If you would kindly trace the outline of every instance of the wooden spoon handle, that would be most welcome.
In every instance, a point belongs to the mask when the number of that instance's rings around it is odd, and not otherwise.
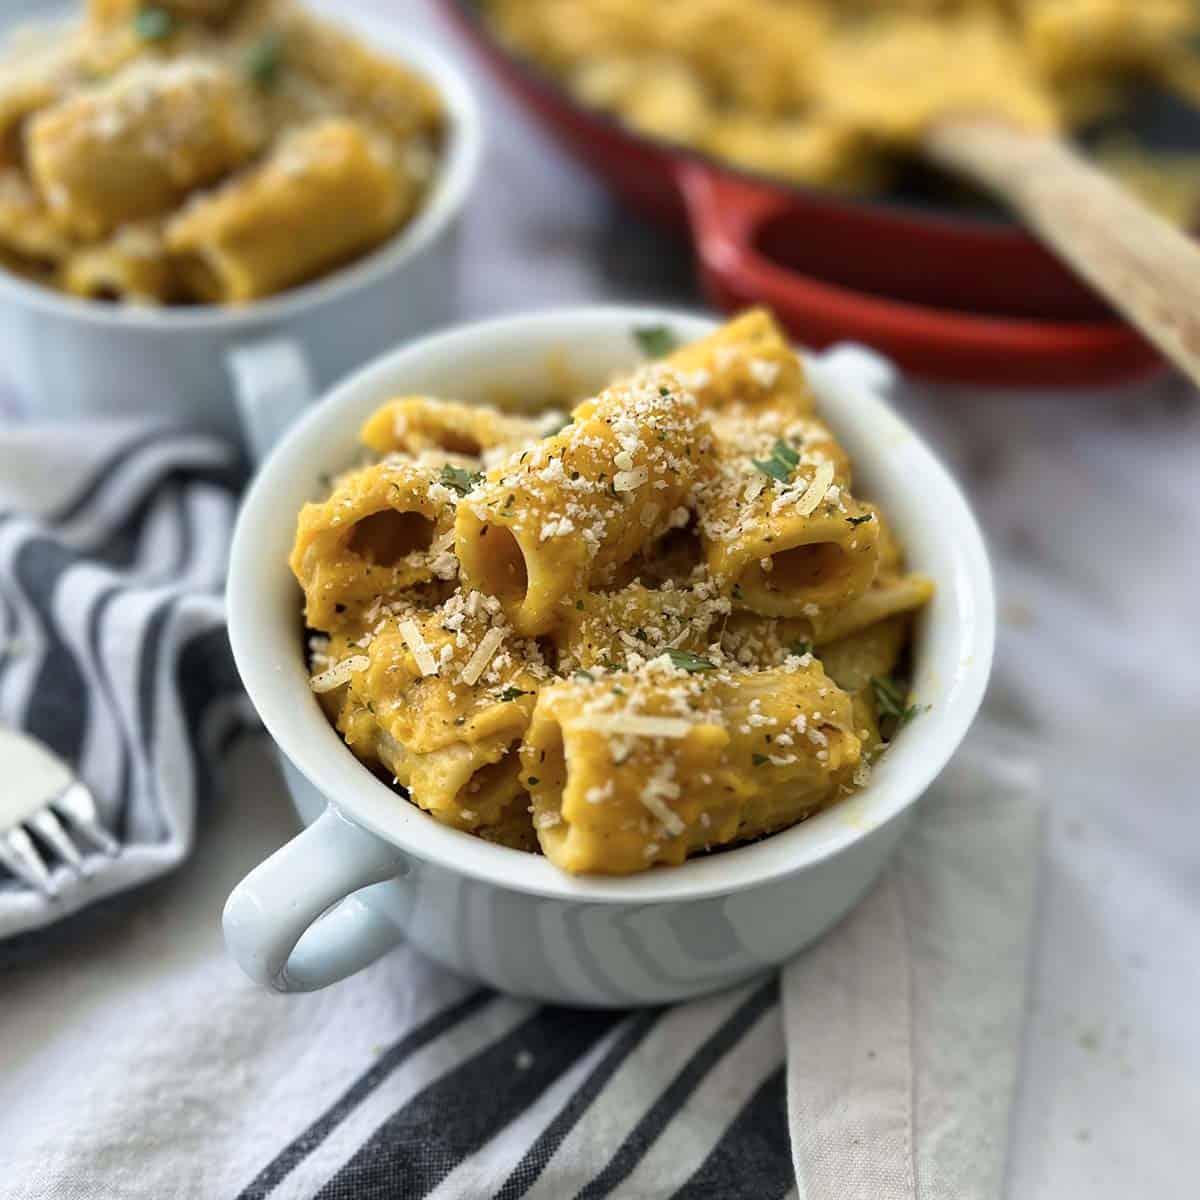
[[[1057,138],[1027,133],[992,120],[956,118],[939,123],[926,133],[923,146],[930,159],[978,182],[1007,202],[1034,233],[1066,261],[1167,356],[1194,381],[1200,384],[1200,247],[1155,214]]]

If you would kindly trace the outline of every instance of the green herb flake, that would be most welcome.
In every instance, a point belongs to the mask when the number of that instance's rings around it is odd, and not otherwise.
[[[503,702],[508,702],[513,701],[522,696],[532,695],[532,692],[520,689],[514,686],[509,686],[499,693],[499,699]]]
[[[138,9],[133,19],[133,28],[138,37],[147,42],[155,42],[167,39],[175,31],[176,23],[174,16],[170,11],[156,6],[144,5]]]
[[[758,753],[754,753],[752,756],[753,765],[757,766],[766,765],[769,761],[768,756]]]
[[[926,709],[916,705],[906,705],[906,696],[894,679],[889,676],[880,677],[872,676],[870,682],[873,694],[881,716],[895,719],[901,728]]]
[[[667,648],[666,654],[673,665],[690,673],[695,673],[716,670],[716,665],[710,660],[689,651],[675,648]]]
[[[660,358],[671,353],[677,346],[677,339],[670,329],[664,325],[655,325],[634,328],[633,335],[642,352],[650,358]]]
[[[585,669],[578,669],[575,673],[576,677],[586,680],[588,682],[595,682],[595,676],[590,672]]]
[[[800,462],[800,456],[784,439],[777,439],[772,449],[772,457],[781,461],[793,469]]]
[[[577,611],[584,611],[585,606],[583,600],[576,600],[575,607]]]
[[[771,458],[766,460],[752,460],[756,468],[775,480],[785,483],[789,482],[800,459],[799,455],[784,439],[777,439],[772,448]]]
[[[788,648],[791,654],[802,657],[812,652],[812,644],[804,640],[799,640],[790,644]]]
[[[283,62],[284,42],[283,35],[276,29],[265,34],[248,49],[244,62],[244,68],[247,76],[256,86],[269,90],[276,85]]]
[[[536,787],[540,782],[540,778],[531,776],[528,779],[528,786],[532,787]]]
[[[786,483],[790,480],[792,473],[792,468],[780,460],[775,458],[767,460],[752,460],[756,468],[768,476],[780,482]]]
[[[440,478],[441,483],[457,492],[461,495],[465,495],[475,487],[482,477],[481,473],[474,473],[462,468],[447,464],[442,467]]]
[[[853,526],[857,526],[873,519],[873,514],[868,513],[855,517],[850,517],[846,518],[847,522]]]

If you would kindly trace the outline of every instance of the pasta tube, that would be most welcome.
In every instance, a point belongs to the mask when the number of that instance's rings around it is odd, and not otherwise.
[[[697,491],[699,526],[709,569],[716,581],[731,591],[736,604],[764,615],[818,617],[821,611],[845,605],[866,591],[875,577],[878,557],[878,527],[873,511],[850,495],[848,460],[825,426],[814,418],[796,417],[786,409],[769,408],[753,415],[740,409],[713,421],[720,450],[713,475]]]
[[[193,201],[167,226],[167,244],[188,284],[200,299],[215,302],[245,302],[297,285],[373,247],[395,231],[416,205],[414,189],[395,168],[386,145],[351,120],[329,119],[289,134],[266,160],[216,190]]]
[[[866,752],[881,744],[878,707],[871,680],[888,676],[894,670],[909,639],[911,619],[906,613],[877,622],[849,636],[827,644],[817,652],[826,672],[852,699],[856,731]]]
[[[830,802],[850,779],[861,755],[851,703],[810,656],[774,670],[742,672],[714,669],[688,675],[679,670],[654,680],[654,672],[606,676],[601,680],[559,682],[541,690],[522,750],[522,778],[533,799],[534,823],[543,852],[558,866],[572,872],[632,873],[657,863],[677,864],[702,849],[758,836],[791,824]]]
[[[64,263],[60,282],[66,292],[88,299],[120,301],[144,304],[164,304],[171,300],[175,290],[173,278],[159,231],[151,229],[124,226],[108,241],[76,250]]]
[[[450,549],[453,534],[454,497],[432,470],[392,459],[342,476],[325,502],[307,504],[300,513],[290,565],[305,594],[307,624],[316,629],[337,630],[362,609],[370,610],[376,600],[394,597],[407,588],[455,576],[455,564]]]
[[[16,258],[44,266],[58,264],[68,257],[74,249],[74,242],[52,217],[21,171],[16,168],[0,169],[0,246]]]
[[[444,119],[442,102],[435,88],[401,62],[378,53],[337,26],[294,9],[285,11],[272,25],[280,33],[286,66],[331,92],[357,116],[401,144],[419,141],[434,147],[440,138]]]
[[[546,417],[534,419],[507,415],[489,407],[438,400],[422,396],[409,396],[395,399],[380,407],[361,428],[360,439],[368,448],[379,454],[399,452],[415,455],[432,452],[478,458],[490,451],[498,451],[505,457],[514,450],[524,448],[544,435],[547,428]]]
[[[878,571],[870,587],[844,607],[820,611],[811,618],[812,640],[820,646],[849,636],[897,615],[916,612],[933,597],[934,584],[926,575],[906,572],[902,551],[887,522],[877,508],[869,506],[878,530]]]
[[[20,164],[24,154],[22,135],[24,124],[35,112],[56,102],[78,77],[79,53],[73,37],[65,46],[37,47],[29,56],[8,54],[0,65],[0,165]]]
[[[458,508],[455,545],[463,576],[471,586],[499,598],[516,630],[528,636],[546,632],[555,624],[561,603],[591,585],[596,585],[669,529],[687,522],[690,493],[712,456],[711,436],[694,400],[670,373],[652,368],[576,407],[570,426],[489,472]]]
[[[665,365],[676,372],[704,408],[725,409],[738,404],[756,408],[768,403],[786,408],[798,415],[812,413],[814,402],[799,360],[774,318],[765,309],[753,309],[734,319],[704,339],[678,350],[665,360]]]
[[[716,589],[706,582],[690,587],[651,589],[636,581],[616,591],[586,593],[564,609],[562,623],[553,635],[558,651],[558,668],[562,673],[598,666],[614,669],[636,670],[643,662],[669,651],[701,651],[707,646],[712,625],[731,610],[729,600],[716,594]]]
[[[787,655],[815,647],[822,648],[895,617],[916,612],[932,598],[934,587],[932,581],[922,574],[906,572],[901,550],[879,510],[872,506],[871,510],[878,525],[879,566],[877,575],[868,590],[843,608],[822,609],[805,616],[774,619],[746,611],[737,612],[725,623],[721,643],[722,650],[740,662],[777,662]]]
[[[192,189],[215,180],[246,160],[260,146],[262,131],[240,80],[229,68],[207,61],[183,59],[171,62],[138,61],[121,71],[109,84],[73,94],[31,118],[26,147],[31,175],[54,216],[72,231],[86,238],[101,238],[119,225],[171,211]]]
[[[400,609],[356,652],[358,669],[349,677],[336,723],[355,754],[380,762],[409,793],[412,800],[442,822],[473,831],[510,823],[528,804],[520,780],[517,747],[529,721],[538,688],[548,674],[535,645],[515,637],[481,596],[458,592],[436,610]]]

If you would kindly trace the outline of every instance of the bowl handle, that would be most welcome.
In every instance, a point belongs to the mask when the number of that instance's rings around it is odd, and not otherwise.
[[[1095,385],[1126,379],[1152,369],[1157,358],[1141,339],[1117,322],[1095,323],[1049,322],[936,308],[861,291],[803,274],[771,258],[758,247],[759,234],[770,220],[790,213],[793,203],[786,192],[718,168],[698,158],[681,156],[675,167],[677,183],[684,200],[696,247],[706,292],[716,307],[730,311],[756,304],[766,304],[792,335],[807,346],[823,348],[848,339],[867,342],[908,370],[937,379],[992,386],[1049,387]],[[820,237],[820,218],[811,218],[813,237]]]
[[[364,968],[403,941],[403,931],[356,895],[359,889],[407,874],[409,863],[397,848],[361,828],[330,807],[312,824],[250,872],[233,890],[224,908],[223,925],[226,942],[236,961],[252,980],[281,992],[305,992],[323,988]]]
[[[228,353],[227,368],[233,387],[233,395],[245,441],[253,463],[260,463],[282,435],[314,400],[316,393],[312,369],[300,344],[296,339],[285,337],[270,337],[236,346]]]

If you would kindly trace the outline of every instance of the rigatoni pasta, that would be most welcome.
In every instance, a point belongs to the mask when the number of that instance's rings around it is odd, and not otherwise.
[[[124,224],[170,211],[193,189],[221,178],[246,161],[258,148],[263,137],[245,87],[232,70],[212,62],[188,59],[165,63],[138,61],[123,69],[111,82],[75,93],[31,117],[25,140],[30,176],[52,214],[65,229],[84,239],[103,237]]]
[[[910,573],[879,509],[851,493],[851,466],[808,391],[801,364],[768,314],[755,311],[707,339],[633,371],[572,411],[543,420],[426,396],[400,396],[381,406],[362,427],[362,440],[379,459],[336,480],[328,498],[301,512],[292,560],[312,632],[312,688],[353,752],[435,820],[512,848],[535,849],[570,872],[630,873],[766,836],[837,802],[865,783],[874,758],[914,711],[895,672],[903,667],[914,615],[931,595],[932,584]],[[818,549],[794,564],[788,554]]]
[[[613,580],[612,572],[669,529],[687,520],[686,498],[712,458],[712,440],[695,399],[669,370],[651,370],[618,384],[576,408],[567,427],[490,471],[457,511],[455,548],[464,578],[472,586],[498,597],[516,628],[524,634],[547,633],[556,622],[559,605],[577,593]]]
[[[380,241],[409,215],[417,196],[391,161],[388,144],[351,120],[331,119],[302,128],[284,137],[268,158],[211,193],[197,197],[167,225],[166,244],[195,295],[211,303],[243,303],[289,288],[353,258]]]
[[[84,19],[0,67],[0,261],[82,298],[147,304],[248,303],[312,280],[374,249],[413,218],[432,184],[445,132],[445,113],[435,88],[405,65],[369,49],[348,33],[301,10],[290,0],[164,0],[160,3],[91,0]]]

